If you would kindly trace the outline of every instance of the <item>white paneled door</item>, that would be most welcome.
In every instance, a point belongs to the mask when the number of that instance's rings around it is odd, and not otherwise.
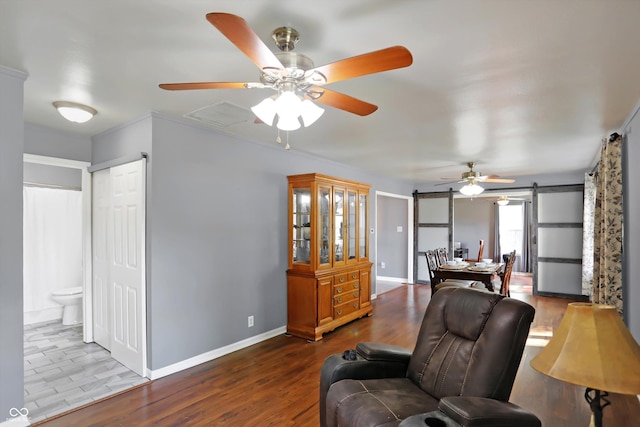
[[[92,240],[93,304],[93,340],[106,349],[111,350],[110,308],[112,304],[109,300],[109,278],[110,262],[108,257],[110,253],[107,243],[108,224],[110,207],[110,196],[109,191],[110,171],[108,169],[94,172],[92,181],[93,187],[92,222]]]
[[[94,224],[94,263],[98,264],[97,272],[94,276],[94,316],[95,340],[104,347],[110,349],[112,357],[133,371],[142,376],[146,374],[146,306],[145,279],[145,159],[110,168],[108,172],[108,209],[101,206],[105,201],[102,177],[99,172],[94,173],[95,190],[94,195],[94,220],[100,221]],[[106,287],[99,266],[106,263]],[[108,334],[108,346],[100,342],[106,340],[105,334]],[[100,258],[102,253],[106,254],[104,260]]]

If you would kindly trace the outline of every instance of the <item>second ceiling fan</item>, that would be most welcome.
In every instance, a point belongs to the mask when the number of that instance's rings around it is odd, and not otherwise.
[[[450,181],[435,185],[443,185],[455,183],[466,183],[459,191],[465,195],[477,195],[483,192],[484,190],[479,184],[480,182],[495,183],[514,183],[515,179],[505,178],[501,178],[497,175],[481,175],[480,172],[473,170],[477,163],[473,162],[468,162],[469,171],[462,173],[460,180]],[[442,179],[448,179],[447,177]]]
[[[412,55],[405,47],[395,46],[344,59],[316,68],[310,58],[293,50],[299,38],[298,31],[289,27],[280,27],[273,31],[272,37],[281,52],[273,53],[262,41],[242,17],[226,13],[208,13],[205,18],[215,27],[253,62],[260,70],[260,82],[209,82],[171,83],[159,84],[160,88],[168,90],[223,89],[241,89],[266,88],[276,90],[277,94],[266,99],[251,109],[264,122],[271,126],[277,113],[278,117],[277,127],[283,130],[294,130],[300,127],[299,117],[301,117],[304,125],[309,126],[322,115],[323,111],[315,103],[329,106],[362,116],[368,115],[377,110],[377,106],[342,93],[326,89],[324,85],[352,78],[405,67],[412,65]]]

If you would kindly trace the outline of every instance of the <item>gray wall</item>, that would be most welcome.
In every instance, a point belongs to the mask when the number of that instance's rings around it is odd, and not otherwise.
[[[377,197],[376,220],[375,228],[377,235],[377,252],[376,275],[391,278],[409,279],[407,269],[409,256],[407,245],[408,239],[413,239],[413,236],[408,236],[408,225],[407,221],[408,211],[408,203],[406,199],[396,198],[379,195]],[[398,226],[402,226],[402,232],[397,231]],[[385,265],[384,270],[382,266],[383,261]]]
[[[456,198],[454,201],[454,242],[461,242],[461,246],[469,249],[468,257],[474,259],[477,257],[479,248],[479,239],[485,240],[485,245],[483,254],[483,258],[492,258],[493,250],[494,216],[494,203],[493,199],[483,198],[476,198],[472,199],[464,198]]]
[[[82,184],[81,180],[82,176],[80,169],[54,166],[25,162],[24,167],[23,175],[25,183],[50,185],[80,189]]]
[[[624,313],[626,322],[636,341],[640,342],[640,285],[638,279],[640,275],[640,234],[640,170],[638,166],[640,162],[640,114],[634,117],[623,131],[626,135],[625,148],[626,154],[623,158],[625,172],[624,205],[624,229],[623,281]]]
[[[0,66],[0,200],[2,200],[2,210],[0,224],[0,422],[10,417],[10,408],[22,408],[24,401],[23,319],[23,257],[22,230],[23,216],[22,193],[24,133],[23,118],[23,88],[26,74]]]
[[[32,124],[24,124],[24,131],[25,135],[24,144],[24,153],[72,160],[87,161],[91,161],[91,138],[78,136]]]
[[[205,127],[153,114],[147,118],[96,137],[93,146],[94,164],[138,151],[150,151],[147,192],[148,313],[149,368],[155,370],[286,325],[287,217],[287,175],[316,172],[371,184],[370,208],[373,213],[375,190],[410,196],[413,187],[408,183],[388,180],[347,166],[326,161],[292,150],[286,151],[280,145],[249,142]],[[250,329],[246,327],[248,315],[255,315],[255,326]]]

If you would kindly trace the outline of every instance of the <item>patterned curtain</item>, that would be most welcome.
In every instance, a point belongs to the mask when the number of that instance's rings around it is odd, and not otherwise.
[[[594,253],[594,281],[592,302],[596,303],[614,305],[622,314],[622,248],[623,214],[622,171],[622,139],[620,135],[614,134],[608,143],[603,146],[597,174],[597,192],[595,204]]]
[[[584,189],[584,204],[583,227],[583,246],[582,269],[582,295],[592,297],[593,289],[594,265],[594,234],[595,212],[596,197],[597,191],[596,178],[594,174],[585,174]]]

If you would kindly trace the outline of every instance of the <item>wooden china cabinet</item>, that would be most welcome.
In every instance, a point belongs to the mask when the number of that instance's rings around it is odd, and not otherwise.
[[[289,222],[288,226],[289,256],[287,275],[288,316],[287,333],[299,337],[314,341],[321,340],[323,334],[357,318],[372,314],[370,277],[372,264],[369,260],[368,207],[369,185],[314,173],[288,177],[289,203]]]

